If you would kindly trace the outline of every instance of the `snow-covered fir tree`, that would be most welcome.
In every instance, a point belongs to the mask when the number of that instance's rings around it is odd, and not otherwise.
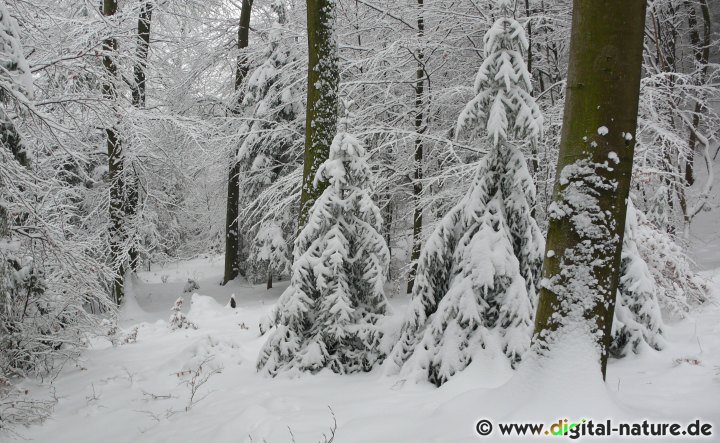
[[[267,31],[262,34],[266,49],[260,56],[261,63],[249,72],[243,93],[242,107],[246,122],[241,130],[244,135],[238,154],[241,170],[240,184],[241,190],[241,205],[245,213],[240,222],[246,238],[247,251],[241,251],[241,256],[247,256],[248,277],[254,281],[261,273],[264,277],[274,272],[281,272],[283,266],[278,264],[273,269],[267,268],[272,263],[265,258],[259,258],[257,252],[267,240],[268,233],[273,232],[274,240],[281,238],[292,240],[295,225],[289,222],[295,217],[267,218],[266,200],[261,197],[262,193],[281,176],[286,174],[297,166],[302,152],[302,135],[304,120],[304,110],[302,60],[298,53],[295,40],[286,28],[286,8],[283,0],[275,0],[271,6],[276,19]],[[262,262],[266,265],[265,269],[258,269]],[[276,231],[274,227],[281,227],[281,232]],[[275,259],[280,259],[280,255],[275,255]],[[288,250],[287,244],[283,249]]]
[[[647,212],[647,220],[658,227],[667,231],[672,226],[671,221],[671,214],[669,209],[671,205],[669,201],[669,191],[667,187],[661,184],[656,190],[650,199]]]
[[[0,3],[0,66],[3,70],[0,74],[0,82],[4,94],[21,94],[18,98],[28,98],[32,97],[33,91],[33,81],[31,72],[27,61],[24,55],[19,37],[19,32],[17,22],[11,15],[6,5]]]
[[[238,159],[249,177],[243,185],[244,191],[252,198],[279,175],[284,165],[290,162],[289,156],[293,155],[292,147],[302,132],[304,112],[302,82],[301,59],[294,46],[294,39],[287,31],[285,6],[283,0],[275,0],[271,7],[278,18],[265,34],[266,42],[262,43],[267,47],[262,57],[263,62],[249,73],[242,105],[248,117],[248,126],[245,131],[246,135],[238,152]]]
[[[639,353],[643,346],[659,350],[664,347],[663,331],[664,327],[663,315],[679,318],[684,317],[691,308],[708,300],[709,290],[706,281],[694,271],[690,260],[667,230],[668,224],[667,213],[659,202],[667,201],[667,188],[661,186],[651,200],[650,217],[646,215],[633,204],[632,200],[628,201],[625,236],[623,242],[620,282],[613,326],[613,340],[610,351],[613,357],[622,357],[630,352]]]
[[[393,350],[390,364],[411,371],[419,370],[433,383],[439,386],[470,363],[477,348],[493,347],[504,353],[512,364],[516,364],[529,346],[544,240],[532,213],[535,202],[535,187],[523,155],[512,139],[525,139],[534,144],[542,134],[543,117],[530,92],[532,87],[523,56],[528,47],[523,26],[511,17],[511,2],[498,1],[499,17],[484,36],[484,59],[474,83],[475,97],[468,103],[458,119],[458,133],[464,130],[486,134],[490,147],[489,152],[479,163],[474,181],[464,198],[442,218],[422,250],[410,308],[401,330],[401,338]]]
[[[48,151],[42,151],[37,140],[49,136],[46,128],[59,124],[35,106],[33,98],[41,89],[34,86],[33,75],[23,49],[23,42],[27,35],[12,15],[6,2],[0,2],[0,386],[0,401],[10,386],[6,382],[11,379],[30,374],[46,374],[58,364],[77,357],[86,340],[86,333],[95,331],[99,323],[89,311],[108,309],[108,302],[99,283],[107,275],[101,265],[89,255],[96,245],[77,234],[75,220],[79,215],[77,195],[67,189],[84,159],[79,155],[61,162]],[[6,419],[14,420],[10,411],[0,418],[0,429],[6,429]]]
[[[272,281],[273,275],[288,275],[290,267],[289,252],[287,245],[287,241],[281,225],[274,220],[263,221],[250,248],[250,252],[248,258],[248,274],[255,284],[264,280],[267,281],[268,289],[272,288]]]
[[[640,211],[635,208],[635,212],[637,219],[637,227],[635,231],[636,243],[639,254],[646,263],[655,283],[657,298],[664,313],[668,316],[678,318],[684,318],[691,308],[707,301],[710,297],[710,291],[707,281],[697,273],[691,260],[685,253],[672,234],[667,232],[667,226],[657,225],[653,222]],[[657,217],[658,211],[653,213]]]
[[[644,220],[644,215],[635,207],[629,198],[626,219],[626,226],[623,241],[621,264],[621,274],[616,302],[612,333],[613,339],[610,349],[611,355],[617,358],[624,356],[629,352],[639,353],[643,345],[658,350],[662,349],[664,342],[662,335],[663,323],[661,311],[657,296],[657,285],[645,261],[638,250],[638,233],[643,228],[639,223]]]
[[[377,323],[388,309],[383,287],[385,282],[389,258],[388,248],[379,230],[382,225],[380,211],[371,197],[372,173],[366,159],[365,149],[356,137],[346,132],[338,132],[330,148],[329,157],[319,168],[314,181],[315,186],[326,181],[327,186],[310,210],[306,224],[295,241],[293,269],[290,285],[282,295],[273,313],[274,328],[261,351],[257,365],[258,370],[273,375],[283,371],[318,371],[324,367],[338,373],[345,373],[369,370],[383,356],[378,344],[382,335]]]
[[[191,321],[187,317],[182,311],[183,299],[181,296],[175,302],[171,310],[171,315],[168,322],[168,326],[171,330],[184,329],[197,329],[197,326]]]
[[[43,343],[34,337],[49,336],[48,326],[57,327],[57,322],[45,320],[41,314],[47,302],[45,277],[28,250],[28,246],[13,229],[18,221],[26,221],[30,217],[21,201],[24,191],[13,181],[37,180],[30,172],[29,157],[23,141],[14,124],[12,113],[17,101],[27,102],[33,91],[32,77],[22,50],[17,23],[3,1],[0,5],[0,382],[9,377],[31,371],[44,359],[35,357],[59,343],[51,337],[47,337],[47,342]],[[41,320],[31,320],[27,317],[37,317]]]
[[[33,84],[32,75],[20,43],[17,22],[10,14],[8,8],[2,3],[0,9],[0,104],[0,141],[22,165],[27,166],[28,158],[24,144],[19,135],[6,108],[6,104],[11,104],[17,101],[27,103],[33,94]]]

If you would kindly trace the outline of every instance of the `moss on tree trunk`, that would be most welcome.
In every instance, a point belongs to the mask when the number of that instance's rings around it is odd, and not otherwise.
[[[328,158],[330,146],[337,130],[339,74],[338,66],[337,43],[334,36],[335,14],[335,0],[307,0],[308,62],[308,73],[305,142],[303,177],[300,205],[299,230],[303,227],[310,208],[327,184],[321,183],[316,188],[313,183],[318,167]]]
[[[574,0],[574,5],[565,109],[555,187],[548,234],[542,284],[536,318],[535,346],[551,347],[561,328],[573,321],[587,321],[601,349],[601,370],[604,378],[620,270],[620,257],[632,168],[637,120],[646,2],[642,0]],[[582,208],[589,208],[584,214]]]

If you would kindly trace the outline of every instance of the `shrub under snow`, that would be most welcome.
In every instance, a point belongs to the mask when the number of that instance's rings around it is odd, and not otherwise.
[[[73,193],[59,178],[58,170],[36,170],[30,160],[40,158],[25,143],[27,132],[18,130],[17,124],[33,125],[34,121],[26,118],[33,94],[33,76],[24,55],[17,22],[10,14],[6,2],[0,3],[0,381],[33,374],[43,374],[55,368],[56,364],[76,357],[86,342],[87,334],[95,331],[100,321],[88,313],[90,309],[104,311],[110,309],[101,282],[106,276],[106,269],[90,254],[100,246],[86,236],[78,235],[74,220],[78,212]],[[31,128],[39,133],[44,131],[45,122]],[[77,164],[57,165],[68,169]],[[0,415],[0,425],[8,418]]]
[[[171,316],[168,322],[168,326],[171,330],[184,329],[197,329],[197,327],[192,321],[188,320],[185,314],[181,311],[183,303],[183,298],[181,297],[175,301],[174,305],[171,309]]]

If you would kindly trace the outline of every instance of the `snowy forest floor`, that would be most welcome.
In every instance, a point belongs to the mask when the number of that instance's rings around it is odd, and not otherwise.
[[[122,313],[121,326],[125,333],[137,327],[137,342],[113,347],[106,338],[97,337],[78,365],[67,364],[52,384],[58,401],[53,417],[40,426],[19,430],[24,437],[41,442],[197,442],[322,442],[334,426],[331,408],[338,423],[334,442],[464,442],[484,440],[473,433],[476,421],[482,417],[497,421],[577,419],[649,419],[688,422],[697,418],[720,425],[720,308],[716,303],[707,305],[666,329],[668,347],[661,352],[650,351],[610,363],[606,384],[592,383],[576,372],[571,352],[552,383],[544,383],[541,376],[525,370],[526,384],[507,382],[514,373],[501,362],[477,361],[439,389],[427,383],[419,383],[384,374],[381,367],[368,374],[336,375],[329,372],[295,378],[266,378],[256,373],[255,362],[265,338],[259,335],[258,323],[269,311],[287,283],[281,282],[273,289],[236,283],[221,287],[222,256],[213,256],[177,263],[140,273],[133,283],[134,295]],[[169,309],[181,294],[189,317],[199,328],[171,331],[168,327]],[[408,297],[393,297],[394,321],[399,322]],[[182,294],[188,277],[199,282],[198,295]],[[29,381],[24,384],[34,396],[50,395],[46,388]],[[706,272],[717,295],[720,284],[720,271]],[[195,381],[196,393],[192,399],[192,378],[201,363],[203,367]],[[238,309],[227,307],[231,292],[236,294]]]

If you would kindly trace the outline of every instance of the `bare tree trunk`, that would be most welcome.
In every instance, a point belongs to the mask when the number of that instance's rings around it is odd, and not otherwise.
[[[527,70],[532,76],[533,56],[533,40],[531,16],[530,0],[525,0],[525,13],[527,20],[527,37],[528,41],[527,60]],[[530,146],[531,150],[531,156],[530,163],[531,173],[537,184],[537,174],[539,170],[538,157],[538,152],[536,143],[533,141]],[[534,218],[535,215],[535,208],[531,208],[531,214]],[[534,89],[530,91],[530,95],[534,95]],[[543,75],[538,75],[537,78],[541,79]]]
[[[137,27],[138,45],[136,51],[136,63],[134,67],[134,76],[135,84],[132,91],[133,105],[138,108],[145,107],[146,101],[146,74],[147,60],[149,51],[151,24],[153,8],[153,1],[146,1],[141,6]]]
[[[391,234],[393,222],[393,207],[392,198],[388,188],[387,190],[386,188],[387,202],[384,208],[385,216],[384,215],[385,234],[385,238],[388,249],[389,255],[389,262],[387,278],[388,281],[392,281],[393,276],[392,269],[392,252],[393,254],[392,245],[392,241]]]
[[[426,129],[424,111],[424,87],[425,77],[424,52],[420,46],[416,53],[417,65],[415,87],[415,129],[416,133],[414,159],[415,169],[413,184],[414,207],[413,224],[413,241],[411,255],[412,267],[408,279],[406,292],[411,294],[417,270],[417,262],[421,253],[422,229],[422,209],[420,200],[423,189],[422,181],[423,177],[423,146],[422,135]],[[424,17],[423,12],[424,0],[417,0],[418,14],[417,22],[419,46],[424,36]]]
[[[239,181],[240,165],[236,158],[237,152],[235,151],[231,159],[231,166],[228,178],[226,216],[226,235],[225,260],[223,284],[235,279],[240,271],[240,238],[238,217],[239,213]],[[252,0],[243,0],[238,32],[238,48],[240,52],[237,60],[235,80],[235,90],[239,91],[249,70],[247,58],[243,51],[249,44],[249,28],[252,4]],[[240,104],[243,99],[239,97],[233,112],[239,112]]]
[[[702,65],[700,82],[704,81],[710,54],[711,19],[707,0],[700,0],[700,6],[703,18],[703,38],[701,42],[698,26],[697,15],[695,5],[686,0],[684,5],[688,12],[688,24],[690,40],[693,49],[695,60],[701,67]],[[694,156],[697,142],[696,131],[699,127],[700,121],[700,115],[703,110],[700,101],[696,101],[692,118],[692,126],[695,130],[691,128],[689,135],[688,145],[689,155],[685,167],[685,180],[688,187],[694,185]]]
[[[111,261],[115,269],[115,276],[112,287],[112,296],[117,305],[121,305],[124,295],[124,274],[125,270],[123,253],[122,249],[125,237],[125,194],[123,174],[124,160],[122,145],[114,125],[105,128],[108,159],[108,176],[110,192],[109,211],[109,237]],[[112,103],[113,114],[117,114],[114,110],[116,106],[117,94],[115,83],[117,76],[117,67],[113,58],[117,50],[117,42],[115,38],[109,37],[103,41],[103,63],[107,76],[102,88],[104,97]],[[104,0],[102,12],[104,16],[109,17],[115,15],[117,11],[117,0]]]
[[[153,4],[150,0],[142,4],[139,16],[137,30],[138,39],[136,53],[136,63],[134,67],[134,79],[135,83],[132,89],[132,103],[134,107],[140,109],[145,107],[146,99],[146,70],[150,39],[150,30],[153,8]],[[139,187],[137,175],[134,168],[127,173],[127,202],[126,213],[128,220],[132,221],[137,213],[137,207],[139,199]],[[129,265],[131,272],[136,272],[138,267],[138,252],[133,239],[129,255],[130,260]]]
[[[551,206],[549,228],[540,297],[537,311],[534,344],[535,351],[542,354],[544,349],[550,349],[569,333],[578,333],[572,326],[580,326],[582,331],[589,333],[599,348],[600,370],[605,375],[619,276],[621,251],[634,152],[642,58],[646,0],[574,0],[571,41],[565,110],[553,202]]]
[[[273,285],[273,275],[271,270],[269,269],[268,268],[267,278],[267,282],[266,289],[272,289]]]
[[[322,183],[316,188],[313,183],[318,167],[327,159],[332,141],[337,131],[338,98],[339,78],[337,44],[334,37],[335,15],[335,0],[307,0],[308,66],[305,142],[303,177],[300,209],[299,230],[303,227],[309,210],[326,185]]]

